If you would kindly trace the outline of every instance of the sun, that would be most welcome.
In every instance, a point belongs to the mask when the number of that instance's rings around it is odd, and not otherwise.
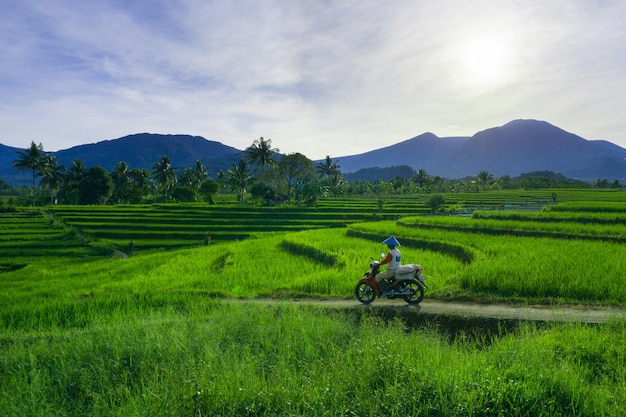
[[[496,82],[501,80],[505,76],[504,68],[506,63],[507,53],[507,48],[504,41],[496,38],[477,38],[467,43],[463,49],[464,54],[463,58],[469,78],[479,82]]]

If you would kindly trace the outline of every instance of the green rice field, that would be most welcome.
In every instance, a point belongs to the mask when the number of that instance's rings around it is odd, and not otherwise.
[[[622,231],[626,220],[626,198],[619,192],[558,190],[558,202],[551,204],[550,193],[518,191],[445,196],[450,215],[430,215],[425,196],[404,197],[379,203],[371,200],[328,199],[311,208],[224,205],[54,206],[0,214],[0,415],[17,416],[420,416],[536,416],[626,416],[626,328],[622,320],[597,325],[520,322],[489,333],[481,324],[462,317],[449,317],[452,328],[433,317],[413,324],[404,313],[380,315],[380,309],[356,307],[347,310],[293,304],[292,298],[353,299],[353,288],[371,260],[385,250],[382,240],[393,233],[401,241],[403,262],[423,265],[429,287],[427,299],[559,305],[626,308],[625,280],[626,252]],[[275,300],[270,304],[248,303],[250,298]]]

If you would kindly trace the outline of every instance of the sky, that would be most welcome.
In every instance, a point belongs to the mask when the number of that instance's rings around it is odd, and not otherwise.
[[[430,131],[440,137],[468,136],[519,118],[543,120],[587,139],[604,139],[626,148],[626,1],[619,0],[167,0],[0,0],[0,144],[21,148],[40,142],[47,152],[143,132],[198,135],[243,150],[262,136],[283,153],[299,152],[312,159],[353,155],[388,146]]]

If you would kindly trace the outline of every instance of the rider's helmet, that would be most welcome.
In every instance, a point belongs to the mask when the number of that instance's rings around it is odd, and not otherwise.
[[[395,246],[393,247],[401,246],[400,242],[393,236],[388,237],[390,238],[385,239],[382,243],[383,243],[389,246]]]

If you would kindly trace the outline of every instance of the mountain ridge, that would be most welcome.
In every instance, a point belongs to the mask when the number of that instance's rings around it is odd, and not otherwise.
[[[363,154],[338,158],[340,167],[344,173],[351,173],[363,168],[363,160],[366,156],[371,162],[368,167],[407,165],[415,169],[424,169],[430,175],[451,179],[474,176],[481,171],[487,171],[497,177],[505,175],[513,176],[536,171],[551,171],[584,181],[592,181],[599,178],[626,180],[626,149],[607,141],[601,140],[590,141],[543,121],[528,119],[516,119],[504,125],[483,130],[470,137],[447,137],[441,138],[431,133],[426,133],[387,147],[367,152]]]
[[[626,149],[605,140],[588,140],[546,122],[530,119],[515,119],[501,126],[484,129],[471,136],[443,137],[427,132],[391,145],[359,154],[333,158],[345,175],[367,168],[370,175],[381,168],[408,166],[415,170],[423,169],[430,175],[449,179],[475,176],[481,171],[486,171],[497,177],[506,175],[513,176],[536,171],[551,171],[575,179],[590,181],[601,178],[626,182]],[[197,135],[137,133],[114,139],[76,146],[67,149],[49,153],[55,156],[61,165],[69,166],[74,159],[80,158],[87,167],[98,165],[110,171],[119,161],[124,161],[132,168],[145,168],[151,171],[152,165],[164,155],[169,155],[173,165],[181,170],[186,167],[195,165],[196,159],[205,164],[210,175],[214,176],[220,170],[227,170],[231,164],[241,158],[244,151]],[[28,184],[29,174],[15,172],[11,164],[18,158],[15,152],[23,150],[0,144],[0,179],[8,183]]]

